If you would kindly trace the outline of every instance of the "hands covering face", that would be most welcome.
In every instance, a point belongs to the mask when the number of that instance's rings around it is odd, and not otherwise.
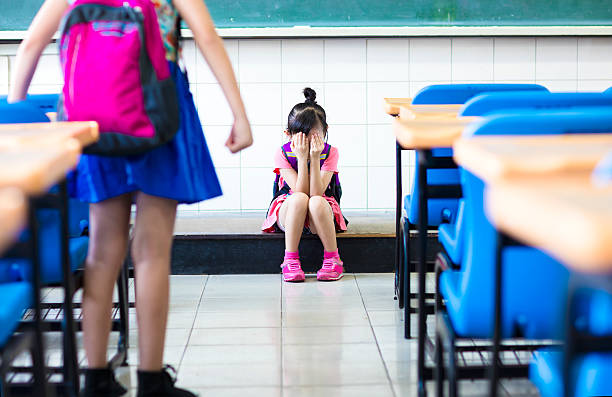
[[[291,139],[291,150],[295,153],[298,160],[302,160],[306,161],[308,159],[309,149],[310,145],[308,136],[301,132],[293,135]]]
[[[307,135],[301,132],[293,135],[291,139],[291,149],[299,160],[307,160],[309,155],[311,159],[315,158],[317,160],[319,159],[324,147],[324,143],[321,132],[313,130]]]

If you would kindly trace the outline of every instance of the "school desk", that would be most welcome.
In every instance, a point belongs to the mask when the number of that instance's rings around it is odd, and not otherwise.
[[[24,196],[18,189],[9,188],[5,189],[0,189],[0,254],[14,241],[18,233],[25,224],[26,216],[26,201]]]
[[[563,135],[529,136],[481,136],[457,140],[453,146],[455,161],[462,166],[489,184],[499,180],[518,177],[550,175],[556,173],[591,171],[602,158],[612,151],[612,134],[565,134]]]
[[[75,139],[79,144],[81,148],[97,141],[99,136],[98,127],[97,122],[51,122],[49,123],[0,124],[0,149],[11,147],[15,147],[28,146],[32,147],[49,146],[54,146],[58,140]]]
[[[384,98],[384,110],[388,115],[395,116],[399,115],[400,109],[400,105],[405,104],[409,104],[412,102],[412,98]]]
[[[589,180],[591,172],[598,162],[612,150],[612,134],[566,134],[564,135],[529,136],[484,136],[458,140],[453,146],[455,159],[457,163],[483,180],[490,189],[502,184],[528,184],[533,188],[547,185],[548,181],[557,187],[557,193],[572,197],[573,189],[582,186],[574,178]],[[512,241],[506,236],[517,237],[498,229],[498,240],[496,257],[495,300],[495,325],[493,343],[493,365],[491,373],[491,385],[497,384],[498,375],[500,370],[495,359],[498,355],[501,338],[501,297],[502,275],[501,251]],[[546,230],[551,236],[564,230],[579,244],[583,244],[592,236],[590,232],[583,240],[574,232],[564,212],[556,211],[546,224],[539,224],[539,231]],[[513,218],[515,214],[509,209],[529,205],[528,196],[511,196],[515,202],[504,211],[503,220],[512,223],[515,229],[524,229],[524,233],[535,227],[534,223],[542,218],[532,218],[530,222],[521,224],[518,218]],[[606,197],[605,193],[594,205],[598,207],[605,206]],[[552,247],[536,245],[545,250]],[[581,215],[573,214],[582,222]],[[505,204],[511,204],[509,196]],[[594,255],[601,255],[600,251],[595,251]],[[607,202],[612,204],[612,195]],[[565,179],[567,185],[563,187]]]
[[[17,187],[27,194],[34,196],[44,194],[55,184],[62,180],[68,172],[76,166],[80,153],[81,147],[77,140],[69,139],[64,141],[58,141],[53,147],[45,147],[24,145],[17,147],[0,147],[0,187]]]
[[[576,172],[571,174],[559,174],[543,178],[527,178],[520,180],[501,181],[487,186],[485,205],[488,216],[499,230],[524,243],[541,249],[576,271],[587,273],[601,273],[612,274],[612,184],[605,186],[597,186],[592,183],[590,172]]]

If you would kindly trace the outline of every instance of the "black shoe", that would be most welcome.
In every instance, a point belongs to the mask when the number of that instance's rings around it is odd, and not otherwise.
[[[142,371],[138,370],[138,388],[137,397],[197,397],[197,395],[186,390],[175,387],[174,385],[176,381],[176,370],[171,366],[167,365],[160,371]],[[168,372],[170,371],[174,374],[172,375]]]
[[[114,371],[109,368],[105,368],[101,369],[85,369],[85,386],[81,393],[81,397],[120,397],[126,394],[128,390],[116,381],[114,374]]]

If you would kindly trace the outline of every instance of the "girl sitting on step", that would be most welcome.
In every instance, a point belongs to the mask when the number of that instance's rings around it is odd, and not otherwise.
[[[274,159],[276,178],[274,186],[274,196],[262,227],[265,232],[285,231],[285,256],[281,265],[284,282],[301,282],[306,279],[299,260],[298,247],[303,230],[318,235],[323,245],[324,255],[321,269],[317,273],[317,279],[321,281],[333,281],[341,278],[344,270],[337,248],[336,231],[346,231],[348,222],[342,214],[339,204],[341,193],[337,166],[339,157],[337,148],[326,143],[328,127],[325,110],[317,103],[315,90],[306,87],[303,92],[305,97],[305,102],[296,104],[289,114],[286,134],[291,139],[276,151]]]

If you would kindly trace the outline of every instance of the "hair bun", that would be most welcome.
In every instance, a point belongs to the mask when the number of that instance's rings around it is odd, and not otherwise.
[[[317,104],[316,103],[316,93],[312,88],[306,87],[303,91],[303,93],[306,99],[305,98],[305,103]]]

